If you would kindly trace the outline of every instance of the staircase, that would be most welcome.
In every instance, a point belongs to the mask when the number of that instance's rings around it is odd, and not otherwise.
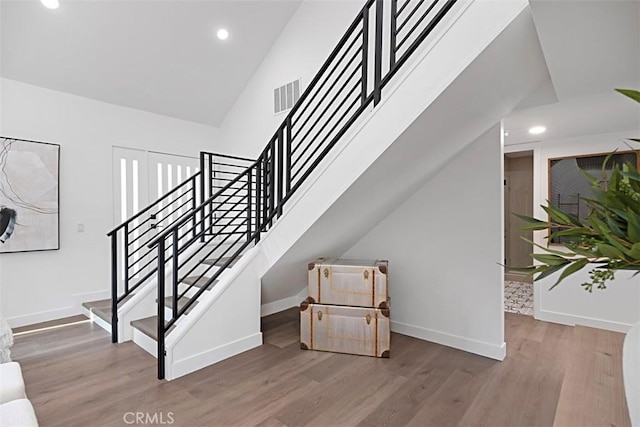
[[[300,261],[328,250],[338,254],[426,180],[432,172],[497,122],[516,105],[535,83],[518,85],[504,106],[488,115],[472,109],[460,108],[469,116],[478,115],[464,126],[464,132],[453,130],[451,143],[443,148],[432,147],[430,156],[435,161],[419,171],[414,167],[390,177],[385,171],[398,157],[391,146],[434,105],[451,85],[512,22],[521,20],[527,2],[517,1],[505,6],[471,1],[396,1],[368,0],[299,100],[256,159],[201,152],[199,171],[154,203],[111,231],[112,265],[112,299],[84,304],[86,309],[99,324],[110,329],[113,343],[131,339],[158,358],[158,379],[175,378],[262,344],[260,321],[261,300],[286,301],[272,306],[273,312],[296,304],[303,282],[293,272]],[[429,63],[429,55],[441,58],[450,45],[459,46],[461,59],[451,58],[449,63]],[[506,66],[504,73],[521,74],[524,81],[531,77],[526,67]],[[446,70],[434,84],[430,70]],[[375,187],[389,189],[386,182],[394,184],[392,194],[380,193]],[[369,177],[368,172],[382,169],[383,179]],[[357,212],[364,206],[364,222],[348,212]],[[393,100],[405,99],[400,116]],[[491,17],[492,25],[478,24],[477,20]],[[425,97],[415,97],[417,87],[424,88]],[[492,78],[501,80],[505,76],[498,70]],[[368,194],[366,200],[358,200],[357,193]],[[344,194],[355,195],[345,204]],[[332,225],[335,233],[327,233],[327,224]],[[470,26],[473,32],[461,38]],[[455,27],[468,28],[459,33]]]

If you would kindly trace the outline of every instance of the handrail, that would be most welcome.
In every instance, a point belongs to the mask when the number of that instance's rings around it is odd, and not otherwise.
[[[191,212],[196,212],[202,209],[208,205],[220,194],[225,190],[231,187],[233,184],[238,182],[241,176],[245,175],[257,162],[257,159],[253,164],[243,171],[239,173],[236,177],[221,189],[219,190],[199,205],[192,209]],[[168,228],[163,232],[158,235],[155,239],[148,243],[148,248],[153,248],[157,246],[159,241],[165,239],[177,229],[184,225],[191,217],[185,217],[178,223]]]
[[[200,175],[202,171],[198,171],[183,181],[167,193],[160,198],[149,204],[147,206],[137,213],[107,233],[108,238],[109,237],[135,220],[161,202],[168,198],[190,181],[194,179]]]
[[[158,378],[164,378],[165,337],[169,330],[238,258],[251,243],[258,243],[261,237],[282,214],[285,205],[346,133],[371,105],[377,106],[382,98],[384,88],[454,6],[457,0],[405,0],[398,11],[398,0],[391,0],[390,15],[385,22],[384,0],[367,0],[360,11],[300,98],[288,114],[255,160],[234,156],[218,155],[224,159],[248,162],[243,164],[218,163],[218,171],[211,164],[211,153],[201,153],[200,199],[183,217],[179,218],[147,243],[149,249],[157,251],[156,261],[158,314],[157,352],[158,356]],[[169,277],[172,305],[171,316],[166,322],[164,312],[165,282]],[[197,283],[199,288],[189,300],[182,299]],[[188,248],[194,249],[183,259],[178,258]],[[201,268],[206,269],[195,277],[191,275]],[[192,264],[196,257],[201,257],[198,265]]]
[[[223,154],[210,152],[200,151],[201,155],[203,154],[208,155],[212,155],[218,157],[227,158],[236,160],[249,161],[253,163],[254,159],[243,157],[233,155]]]

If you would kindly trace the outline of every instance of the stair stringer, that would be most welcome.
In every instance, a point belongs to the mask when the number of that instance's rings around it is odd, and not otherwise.
[[[260,251],[259,246],[248,250],[234,266],[221,274],[216,285],[198,299],[198,304],[187,314],[177,321],[174,329],[167,335],[165,343],[165,376],[167,380],[172,380],[263,344],[260,322],[260,280],[257,274],[257,262]]]

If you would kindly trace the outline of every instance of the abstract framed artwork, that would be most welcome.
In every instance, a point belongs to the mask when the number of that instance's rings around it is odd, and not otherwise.
[[[56,144],[0,137],[0,253],[54,250],[59,249],[59,172],[60,146]]]
[[[620,167],[627,162],[640,166],[640,160],[637,151],[619,151],[612,155],[606,165],[603,176],[602,168],[608,153],[596,154],[549,159],[549,205],[558,208],[564,212],[571,214],[583,220],[587,220],[591,212],[583,198],[588,198],[593,196],[591,184],[582,171],[585,171],[594,176],[600,178],[600,186],[605,189],[615,164]],[[549,243],[558,244],[568,241],[568,238],[556,237]]]

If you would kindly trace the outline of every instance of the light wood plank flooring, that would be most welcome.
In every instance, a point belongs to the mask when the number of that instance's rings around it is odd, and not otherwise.
[[[630,426],[623,388],[621,369],[622,334],[581,327],[570,327],[537,321],[527,316],[506,313],[507,358],[500,362],[393,333],[391,359],[383,359],[299,350],[298,310],[294,309],[262,319],[265,345],[172,382],[156,381],[156,360],[132,343],[113,345],[105,331],[87,322],[31,333],[23,331],[16,338],[12,356],[22,364],[27,391],[42,426],[130,426],[137,412],[156,419],[156,425],[199,426],[355,426],[553,426]]]

